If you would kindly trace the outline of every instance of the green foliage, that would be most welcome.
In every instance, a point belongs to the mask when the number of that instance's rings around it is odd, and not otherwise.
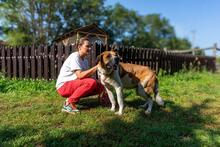
[[[1,25],[0,27],[7,41],[11,45],[37,44],[40,43],[52,43],[58,36],[78,27],[93,23],[97,23],[102,28],[109,34],[110,43],[117,42],[127,46],[132,46],[154,48],[184,49],[188,49],[191,47],[191,43],[186,39],[177,38],[174,28],[170,25],[169,20],[163,17],[159,14],[151,14],[144,16],[139,15],[137,12],[127,9],[120,4],[110,7],[104,7],[104,0],[95,0],[91,1],[87,0],[80,1],[74,0],[60,0],[56,1],[42,0],[37,1],[23,0],[15,1],[9,0],[7,1],[1,1],[0,5]]]
[[[159,14],[152,14],[144,16],[143,16],[141,20],[141,24],[140,21],[138,27],[138,32],[134,35],[129,37],[125,37],[124,41],[123,39],[124,44],[127,44],[140,47],[153,48],[159,48],[178,49],[188,49],[191,47],[191,43],[186,39],[182,39],[177,37],[174,29],[170,24],[168,20],[169,19],[164,18]]]
[[[55,88],[54,84],[55,85],[54,81],[49,82],[47,81],[41,80],[37,80],[25,79],[27,80],[14,79],[8,80],[10,79],[3,77],[5,76],[1,76],[0,79],[0,92],[3,93],[11,93],[15,96],[13,97],[27,97],[41,95],[52,96],[56,95],[54,94]]]
[[[24,45],[24,42],[30,42],[31,40],[28,35],[22,32],[10,31],[7,36],[8,40],[7,41],[11,43],[9,44],[13,46],[20,45]]]
[[[165,101],[165,107],[160,107],[155,104],[153,108],[152,114],[148,116],[144,115],[144,110],[137,107],[144,102],[135,94],[135,90],[125,90],[124,92],[126,105],[123,116],[120,117],[109,111],[109,108],[100,106],[96,97],[92,97],[81,99],[80,103],[82,106],[81,113],[74,115],[65,114],[60,112],[64,99],[56,94],[55,86],[55,82],[24,80],[8,79],[2,76],[0,78],[0,112],[1,116],[0,123],[0,146],[220,146],[220,120],[219,116],[220,94],[220,78],[219,74],[214,74],[206,72],[183,72],[172,75],[163,76],[159,75],[160,89],[160,94]]]
[[[22,40],[22,44],[52,43],[58,36],[66,32],[67,30],[74,29],[80,26],[94,22],[99,23],[102,19],[103,15],[103,0],[98,0],[90,1],[86,0],[82,1],[60,0],[56,1],[52,0],[41,0],[35,1],[23,0],[15,1],[10,0],[6,1],[1,1],[0,9],[1,15],[2,27],[4,32],[7,36],[7,39],[10,44],[14,44],[18,45]],[[17,37],[11,39],[11,34],[14,34],[14,36],[21,36],[21,38]]]
[[[217,57],[216,60],[217,63],[220,63],[220,57]]]
[[[125,8],[121,5],[120,4],[116,4],[113,8],[109,8],[107,12],[107,19],[105,20],[103,28],[110,34],[111,42],[122,42],[124,38],[129,37],[131,37],[137,35],[138,32],[137,32],[139,28],[138,28],[141,24],[141,20],[137,13],[135,11],[129,10]]]

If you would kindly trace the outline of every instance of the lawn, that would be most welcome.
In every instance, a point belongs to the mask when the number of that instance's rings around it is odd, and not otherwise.
[[[165,99],[165,107],[160,107],[155,104],[151,115],[146,116],[143,109],[139,109],[138,105],[145,102],[135,95],[135,90],[124,90],[126,106],[123,116],[118,116],[108,110],[110,109],[100,105],[96,97],[82,99],[80,103],[81,114],[72,115],[60,112],[65,98],[58,96],[54,88],[55,82],[49,82],[40,80],[36,81],[30,80],[10,80],[1,76],[0,79],[0,146],[94,146],[186,146],[220,146],[220,75],[206,72],[183,72],[170,76],[159,76],[160,84],[160,95]]]

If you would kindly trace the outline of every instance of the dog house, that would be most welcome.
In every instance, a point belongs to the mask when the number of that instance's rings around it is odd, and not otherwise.
[[[90,41],[91,44],[99,44],[99,46],[104,45],[105,45],[107,49],[108,44],[107,39],[108,41],[108,36],[106,32],[100,28],[95,24],[90,24],[92,25],[89,25],[76,29],[64,34],[56,39],[55,42],[59,44],[61,43],[62,44],[69,50],[70,49],[69,47],[74,45],[73,50],[67,52],[71,53],[72,51],[76,51],[75,44],[76,46],[80,38],[84,37],[88,37]],[[91,67],[95,65],[96,63],[96,57],[98,54],[96,53],[100,53],[102,49],[101,47],[99,48],[98,48],[95,46],[93,46],[89,56],[86,57],[89,62],[89,66]],[[65,59],[67,56],[69,55],[65,55]]]
[[[76,45],[80,38],[84,37],[88,37],[90,41],[92,44],[96,43],[106,45],[107,47],[107,44],[108,36],[106,32],[100,28],[95,24],[93,22],[93,24],[78,28],[79,29],[76,29],[64,34],[56,39],[57,44],[58,43],[63,42],[61,43],[65,46],[70,45]]]

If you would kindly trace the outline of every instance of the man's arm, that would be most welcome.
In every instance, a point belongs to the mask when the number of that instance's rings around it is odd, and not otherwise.
[[[84,78],[89,77],[95,73],[98,67],[98,65],[95,66],[85,71],[77,70],[75,72],[78,79],[80,79]]]

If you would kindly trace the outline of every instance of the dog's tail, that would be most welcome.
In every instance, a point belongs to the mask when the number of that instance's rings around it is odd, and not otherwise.
[[[162,98],[160,97],[159,92],[159,83],[157,77],[156,79],[154,89],[154,97],[156,101],[157,104],[161,106],[165,105],[164,104],[164,102]]]

